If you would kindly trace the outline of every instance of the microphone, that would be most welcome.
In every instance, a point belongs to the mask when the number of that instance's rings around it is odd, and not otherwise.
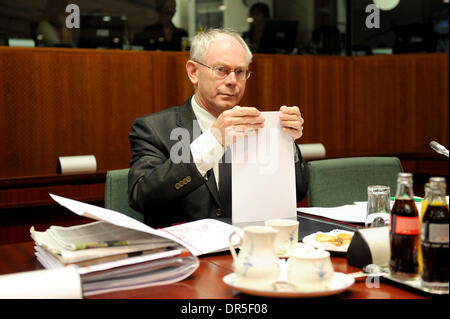
[[[431,141],[429,144],[432,149],[438,153],[446,156],[449,157],[449,152],[444,146],[440,144],[435,141]]]

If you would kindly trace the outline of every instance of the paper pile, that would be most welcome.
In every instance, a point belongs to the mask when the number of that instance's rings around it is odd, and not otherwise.
[[[77,226],[67,227],[52,226],[44,232],[36,231],[32,226],[30,233],[35,242],[35,254],[39,262],[47,269],[56,269],[70,265],[75,266],[80,276],[83,294],[85,296],[113,291],[139,288],[157,285],[168,284],[183,280],[193,273],[199,266],[198,258],[179,242],[127,216],[113,211],[52,195],[57,202],[73,211],[82,215],[101,220],[95,222]]]

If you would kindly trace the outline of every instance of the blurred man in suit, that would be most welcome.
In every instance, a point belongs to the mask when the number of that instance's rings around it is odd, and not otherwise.
[[[212,29],[197,34],[191,44],[191,58],[186,64],[187,74],[194,87],[195,94],[182,105],[139,118],[133,123],[129,137],[133,155],[130,162],[129,183],[129,205],[144,214],[145,222],[154,227],[158,227],[205,218],[214,218],[230,222],[231,214],[229,200],[225,200],[223,194],[228,186],[221,186],[218,166],[227,146],[241,136],[253,134],[264,125],[264,119],[255,107],[242,107],[238,105],[244,93],[247,79],[250,75],[249,66],[252,59],[252,54],[240,35],[231,31]],[[294,141],[302,136],[304,121],[297,106],[281,106],[280,115],[283,130],[292,137],[296,156],[296,184],[298,201],[306,195],[309,176],[300,151]],[[174,150],[181,144],[188,156],[182,161],[173,160]],[[188,136],[188,140],[184,139],[183,132]],[[193,136],[196,131],[198,136]]]
[[[252,5],[249,11],[249,18],[251,18],[250,29],[242,35],[243,38],[246,42],[253,53],[261,51],[260,45],[262,37],[264,32],[265,22],[270,19],[270,8],[265,2],[259,2]],[[265,51],[261,53],[266,53]]]

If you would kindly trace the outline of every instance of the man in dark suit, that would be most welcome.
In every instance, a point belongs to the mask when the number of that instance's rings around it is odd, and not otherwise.
[[[256,108],[237,106],[245,91],[246,81],[250,75],[249,67],[252,55],[246,44],[237,33],[223,30],[207,30],[196,35],[191,44],[191,58],[186,64],[187,75],[194,86],[195,94],[182,105],[139,118],[133,123],[129,137],[133,156],[130,162],[129,181],[129,205],[144,214],[144,221],[152,227],[163,227],[177,223],[206,218],[214,218],[230,222],[232,213],[222,195],[226,187],[219,184],[219,170],[218,166],[227,146],[235,142],[238,137],[255,134],[264,124],[264,119]],[[308,172],[300,151],[294,141],[302,136],[303,119],[297,106],[281,106],[280,117],[283,130],[292,137],[296,156],[296,184],[298,201],[306,195],[309,177]]]

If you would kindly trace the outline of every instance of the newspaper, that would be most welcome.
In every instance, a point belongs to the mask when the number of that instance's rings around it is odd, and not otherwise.
[[[47,231],[52,238],[62,247],[69,250],[76,250],[92,248],[98,248],[116,246],[131,245],[151,243],[166,243],[170,242],[166,239],[156,235],[118,226],[104,222],[98,221],[92,223],[69,227],[51,226]]]
[[[74,266],[81,281],[84,296],[92,295],[100,293],[174,283],[178,282],[188,277],[198,269],[200,263],[198,259],[180,238],[172,237],[167,233],[158,232],[149,226],[118,212],[57,196],[50,194],[54,200],[79,215],[95,219],[100,221],[78,226],[68,227],[53,226],[42,233],[37,231],[31,226],[30,233],[36,244],[35,253],[37,259],[46,269],[59,269],[68,265]]]
[[[151,243],[134,245],[118,246],[102,248],[94,248],[79,250],[70,250],[66,249],[60,245],[49,234],[48,230],[44,232],[35,231],[34,227],[31,227],[30,234],[33,239],[40,250],[44,249],[56,259],[58,263],[64,265],[73,263],[80,264],[84,262],[85,265],[89,260],[91,264],[100,261],[124,258],[130,255],[140,252],[142,253],[154,251],[158,249],[175,247],[179,245],[178,243],[167,239],[159,238],[162,241],[156,241]]]

